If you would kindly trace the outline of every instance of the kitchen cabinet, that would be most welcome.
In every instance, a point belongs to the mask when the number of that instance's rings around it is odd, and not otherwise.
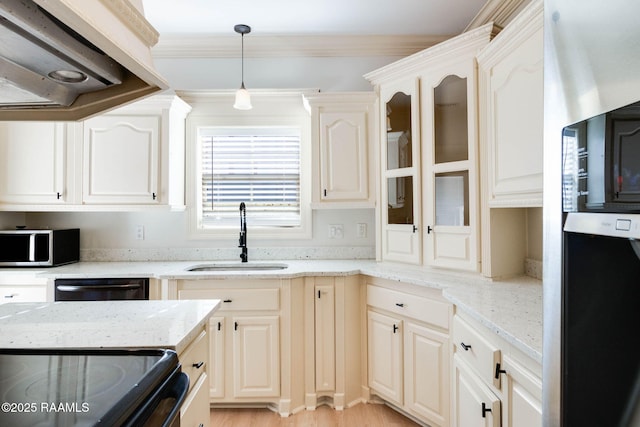
[[[486,183],[485,194],[489,207],[542,207],[543,174],[543,1],[537,0],[532,2],[487,46],[478,55],[481,125],[480,141],[485,150],[486,167]]]
[[[146,209],[156,206],[184,210],[184,122],[190,107],[179,98],[171,95],[157,95],[82,122],[0,122],[0,162],[7,173],[0,176],[0,209],[27,211],[96,211]]]
[[[375,92],[344,92],[342,93],[321,93],[305,97],[311,111],[313,160],[312,179],[313,183],[312,200],[313,208],[371,208],[375,207],[374,154],[372,141],[377,133],[375,125]]]
[[[311,410],[322,404],[329,404],[339,411],[362,400],[362,383],[363,379],[361,361],[362,354],[360,313],[362,308],[363,287],[359,276],[346,276],[334,277],[305,277],[305,353],[314,356],[305,358],[305,407]]]
[[[385,110],[381,116],[385,120],[380,120],[382,137],[380,154],[382,171],[380,183],[381,193],[381,230],[382,258],[389,261],[398,261],[416,264],[421,263],[422,240],[420,230],[421,195],[420,184],[420,132],[418,94],[419,81],[414,77],[381,85],[380,90],[381,108]]]
[[[0,122],[0,162],[3,172],[0,176],[0,210],[12,210],[13,206],[30,205],[43,205],[47,207],[53,207],[76,202],[74,188],[74,162],[75,132],[74,123],[56,122]]]
[[[38,302],[53,301],[53,291],[48,292],[47,285],[47,279],[39,278],[29,274],[14,275],[10,274],[2,274],[0,277],[0,304],[12,302]]]
[[[371,393],[389,402],[429,425],[436,426],[449,426],[450,359],[449,328],[452,311],[452,306],[444,300],[437,290],[429,289],[420,289],[407,285],[407,293],[401,287],[379,279],[375,280],[369,279],[367,285],[368,385]]]
[[[477,108],[477,53],[490,42],[497,29],[491,24],[487,24],[405,58],[366,75],[379,91],[380,103],[380,131],[382,136],[380,153],[381,165],[380,190],[381,207],[379,222],[381,245],[379,258],[385,260],[475,271],[480,269],[480,251],[479,236],[480,222],[478,136]]]
[[[89,205],[170,205],[176,207],[184,207],[184,122],[190,107],[176,96],[157,96],[88,120],[83,123],[83,203]]]
[[[532,426],[542,426],[542,400],[541,365],[520,352],[511,345],[468,317],[458,313],[454,317],[453,326],[454,352],[454,403],[454,426],[460,427],[472,425],[484,426],[484,425],[509,427]]]
[[[485,167],[482,176],[482,242],[483,252],[482,273],[489,277],[505,277],[524,274],[527,242],[535,241],[525,232],[534,209],[542,207],[543,171],[543,1],[537,0],[532,2],[486,47],[478,55],[479,72],[480,122],[480,142],[482,163]]]
[[[218,299],[222,301],[216,315],[210,319],[208,345],[209,403],[214,404],[267,404],[280,413],[287,416],[292,410],[292,405],[303,407],[302,393],[293,399],[291,389],[302,390],[304,379],[302,375],[292,376],[292,370],[297,369],[302,373],[303,345],[293,348],[292,340],[297,339],[291,323],[291,295],[296,293],[289,280],[270,279],[252,280],[231,280],[201,279],[203,280],[171,280],[167,285],[169,299]],[[300,296],[303,288],[300,284]]]
[[[178,356],[182,367],[182,371],[188,375],[189,379],[189,390],[180,411],[180,425],[197,427],[200,426],[208,426],[210,421],[208,390],[208,377],[207,375],[209,355],[207,330],[204,328],[197,334],[195,339]]]

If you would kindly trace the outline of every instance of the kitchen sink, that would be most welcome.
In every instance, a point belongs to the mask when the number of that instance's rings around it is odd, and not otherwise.
[[[278,263],[212,263],[210,264],[203,264],[192,266],[187,268],[187,271],[200,272],[213,271],[211,272],[220,271],[254,271],[277,270],[282,270],[288,268],[288,264]]]

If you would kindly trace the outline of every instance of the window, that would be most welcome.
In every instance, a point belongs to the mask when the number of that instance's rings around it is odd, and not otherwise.
[[[200,127],[198,131],[198,142],[200,154],[201,204],[201,228],[236,226],[239,220],[239,203],[245,202],[250,225],[261,227],[301,227],[301,131],[299,127]]]

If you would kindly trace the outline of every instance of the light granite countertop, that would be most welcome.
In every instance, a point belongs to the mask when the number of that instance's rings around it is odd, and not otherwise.
[[[103,349],[126,348],[156,348],[171,349],[179,353],[195,338],[219,305],[219,300],[189,300],[181,301],[110,301],[31,303],[12,303],[0,305],[0,348],[99,348]]]
[[[491,280],[478,274],[462,273],[445,270],[436,270],[371,260],[283,260],[279,261],[256,261],[249,264],[271,263],[286,263],[288,268],[281,270],[222,271],[211,272],[187,271],[191,267],[208,263],[201,261],[103,262],[83,262],[47,269],[39,269],[35,277],[52,279],[60,278],[123,277],[147,277],[159,279],[187,279],[191,280],[210,279],[237,279],[249,277],[255,279],[284,279],[308,276],[343,276],[359,274],[422,286],[441,289],[445,297],[455,304],[458,311],[462,310],[538,362],[542,362],[542,284],[540,280],[524,276],[502,280]],[[241,264],[236,261],[215,261],[226,264]]]

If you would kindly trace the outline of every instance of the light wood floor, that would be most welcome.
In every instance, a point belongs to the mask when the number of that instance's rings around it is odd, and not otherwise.
[[[284,418],[268,409],[237,409],[215,408],[211,409],[211,427],[334,427],[414,427],[419,425],[383,404],[369,403],[362,403],[341,411],[337,411],[325,405],[319,407],[312,411],[302,411],[288,417]]]

